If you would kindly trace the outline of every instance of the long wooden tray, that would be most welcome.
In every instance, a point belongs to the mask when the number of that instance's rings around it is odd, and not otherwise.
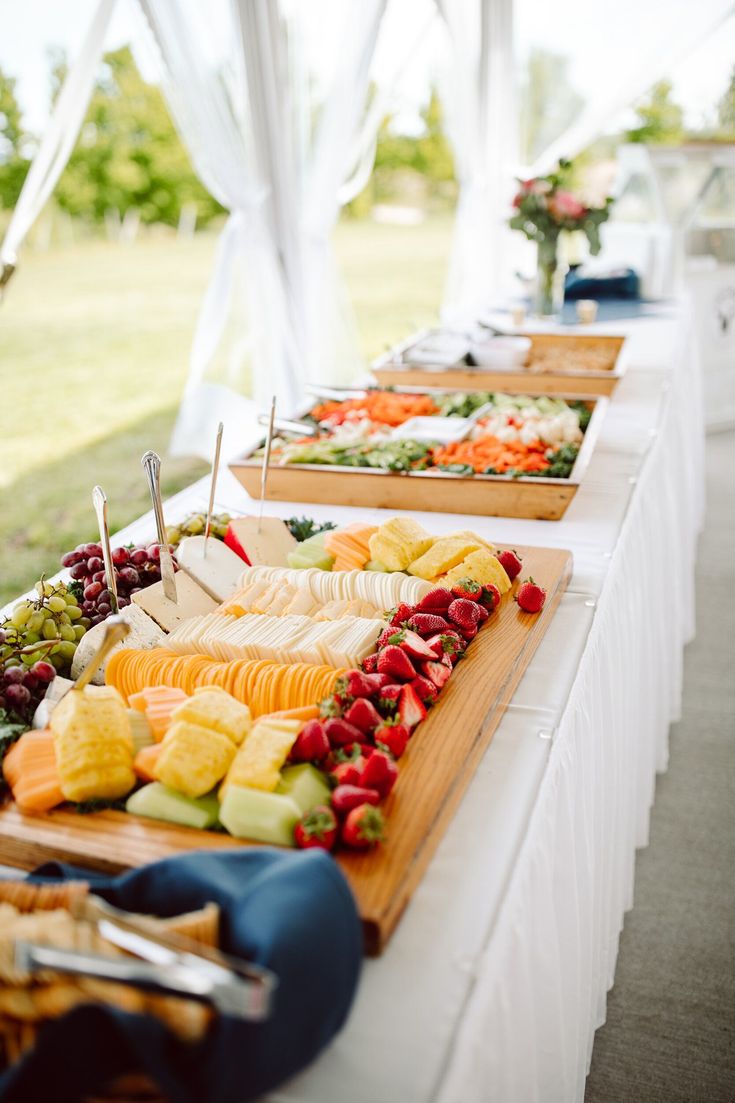
[[[586,400],[592,413],[584,438],[569,478],[519,477],[480,474],[469,476],[431,469],[423,471],[395,472],[374,468],[310,464],[269,465],[266,495],[268,500],[350,505],[364,507],[552,520],[561,520],[578,489],[590,460],[606,409],[607,399],[595,396],[559,395],[555,397]],[[261,442],[242,457],[231,462],[230,470],[252,498],[259,498],[261,490],[262,458],[255,456]],[[431,393],[431,388],[422,387],[401,390]],[[537,386],[532,393],[542,393]]]
[[[514,393],[577,396],[601,395],[610,396],[627,368],[627,359],[622,355],[625,337],[599,334],[525,333],[532,343],[528,364],[524,367],[502,370],[467,366],[460,364],[447,367],[408,363],[403,360],[404,353],[429,332],[424,330],[396,346],[374,363],[370,371],[382,386],[422,386],[494,391],[499,390]],[[572,359],[566,367],[551,371],[543,368],[544,356],[549,350],[576,357],[586,350],[604,353],[606,366],[591,370],[575,366]]]
[[[399,921],[488,745],[521,677],[544,634],[571,574],[573,556],[568,551],[538,548],[518,548],[524,560],[523,576],[532,575],[547,591],[546,605],[538,617],[521,612],[509,594],[503,601],[500,611],[480,632],[443,691],[439,703],[418,728],[401,762],[400,776],[385,806],[388,830],[387,843],[371,853],[340,853],[338,860],[351,885],[363,921],[366,951],[379,954]],[[245,844],[226,835],[180,827],[112,811],[84,815],[64,808],[42,816],[23,815],[10,803],[0,809],[0,862],[28,870],[49,859],[77,863],[110,874],[193,849],[239,847]]]

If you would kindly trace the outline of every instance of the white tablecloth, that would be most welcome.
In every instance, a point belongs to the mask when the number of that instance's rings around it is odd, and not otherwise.
[[[472,526],[499,543],[567,547],[575,553],[575,571],[568,590],[433,860],[384,955],[366,962],[356,1002],[346,1029],[308,1070],[268,1098],[273,1103],[429,1103],[533,1103],[565,1103],[582,1098],[595,1029],[604,1021],[606,993],[611,985],[624,911],[632,905],[635,847],[645,845],[656,771],[666,767],[668,727],[679,707],[683,645],[693,632],[693,561],[702,512],[703,442],[698,365],[687,311],[683,307],[664,316],[614,328],[628,335],[629,370],[616,391],[583,485],[561,523],[472,517]],[[284,517],[297,513],[346,521],[359,512],[346,507],[267,503],[266,512]],[[249,498],[227,472],[218,485],[219,506],[236,513],[253,510]],[[207,504],[204,481],[171,500],[167,520]],[[417,515],[435,533],[466,526],[467,519],[444,513]],[[125,531],[130,538],[152,535],[149,516]],[[359,517],[380,517],[380,511],[363,510]]]

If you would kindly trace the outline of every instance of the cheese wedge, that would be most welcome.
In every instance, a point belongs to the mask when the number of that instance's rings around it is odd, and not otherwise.
[[[105,662],[93,677],[92,682],[97,685],[104,684],[104,673],[109,656],[127,647],[139,650],[148,650],[162,645],[165,637],[158,625],[137,605],[131,604],[120,611],[120,616],[131,628],[129,635],[111,649]],[[72,662],[71,673],[73,680],[79,676],[99,647],[105,634],[105,621],[93,626],[82,638],[77,648]]]
[[[288,553],[295,550],[297,542],[283,521],[278,518],[263,517],[261,522],[257,517],[241,517],[229,522],[224,543],[247,564],[253,565],[288,566]]]
[[[204,536],[185,537],[176,548],[176,559],[179,566],[217,602],[224,602],[234,594],[238,588],[243,566],[242,558],[216,538],[206,540]]]
[[[175,603],[166,598],[163,592],[163,583],[159,582],[132,595],[132,601],[159,625],[164,632],[170,632],[184,621],[193,616],[209,614],[216,609],[216,602],[188,575],[183,571],[177,571],[175,578],[178,601]]]

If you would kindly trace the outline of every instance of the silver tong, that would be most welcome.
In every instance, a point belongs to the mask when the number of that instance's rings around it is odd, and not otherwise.
[[[166,598],[176,605],[178,601],[173,562],[167,539],[161,496],[160,483],[161,460],[156,452],[149,450],[143,455],[141,462],[146,474],[152,502],[160,551],[160,566],[163,591]]]
[[[107,498],[101,486],[97,485],[92,490],[92,500],[97,519],[104,561],[106,586],[110,596],[111,613],[116,615],[119,611],[116,576],[111,551],[107,509]]]
[[[31,973],[42,970],[95,978],[140,988],[152,992],[205,1002],[221,1014],[249,1021],[263,1021],[270,1016],[273,994],[278,983],[276,976],[268,969],[234,958],[171,933],[159,934],[141,919],[137,919],[93,896],[81,902],[73,911],[76,917],[94,921],[101,937],[134,957],[120,957],[67,949],[21,940],[15,940],[15,963],[18,968]]]
[[[102,642],[73,684],[67,687],[66,691],[54,701],[53,706],[45,697],[38,705],[33,716],[32,727],[36,729],[45,729],[48,725],[51,711],[68,692],[81,691],[89,684],[99,668],[115,645],[125,639],[130,632],[130,626],[118,615],[110,615],[104,622],[104,630]]]

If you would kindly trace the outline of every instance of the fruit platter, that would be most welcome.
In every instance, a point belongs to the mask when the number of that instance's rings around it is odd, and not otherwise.
[[[627,368],[624,337],[602,334],[515,332],[511,334],[493,335],[491,331],[478,325],[472,332],[459,334],[441,330],[425,330],[415,334],[391,349],[372,365],[371,371],[381,386],[421,386],[511,390],[517,393],[544,393],[550,395],[611,395]]]
[[[264,845],[330,849],[346,873],[360,908],[368,951],[379,952],[400,918],[566,586],[571,569],[571,553],[539,548],[498,549],[469,528],[438,537],[408,517],[337,526],[308,519],[219,515],[205,529],[201,515],[158,530],[162,542],[114,547],[108,536],[64,553],[60,577],[39,581],[33,594],[16,602],[0,625],[0,850],[4,861],[28,869],[51,857],[111,872],[195,848]]]
[[[270,452],[266,496],[276,500],[347,504],[373,507],[560,520],[577,490],[594,447],[606,400],[556,397],[473,390],[467,392],[425,388],[370,389],[330,393],[334,396],[311,404],[298,421],[281,423]],[[262,442],[229,467],[252,497],[260,493],[264,446]]]

